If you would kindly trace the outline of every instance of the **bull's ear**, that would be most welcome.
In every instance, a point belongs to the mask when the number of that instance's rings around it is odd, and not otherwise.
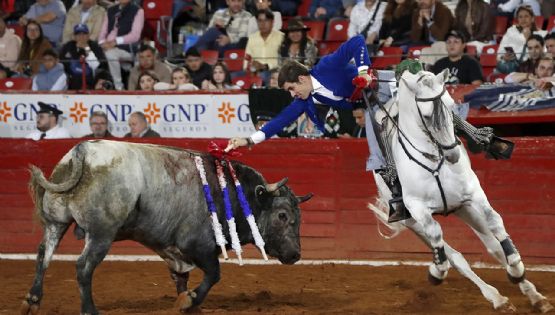
[[[296,196],[297,199],[299,203],[302,203],[307,201],[311,199],[314,195],[313,193],[309,193],[309,194],[302,196]]]

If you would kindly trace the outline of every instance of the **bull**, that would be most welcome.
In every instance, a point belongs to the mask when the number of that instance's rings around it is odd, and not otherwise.
[[[214,158],[208,154],[164,146],[101,140],[82,142],[71,149],[54,168],[51,178],[47,180],[41,170],[32,165],[30,187],[36,210],[44,231],[38,250],[34,282],[22,305],[22,314],[38,313],[43,293],[42,285],[45,272],[60,241],[70,226],[75,223],[74,235],[85,240],[84,248],[76,263],[81,303],[81,314],[98,314],[92,295],[92,278],[95,268],[102,262],[114,241],[134,240],[157,253],[167,263],[178,294],[176,305],[183,311],[201,304],[211,288],[220,280],[219,247],[216,243],[199,174],[193,158],[200,155],[205,162],[206,175],[227,242],[231,244],[223,207],[223,197],[219,189]],[[285,264],[292,264],[299,260],[301,248],[299,236],[300,216],[299,204],[309,199],[312,194],[298,198],[286,184],[286,179],[274,184],[267,183],[261,174],[249,167],[236,161],[232,163],[265,243],[265,251]],[[249,226],[240,209],[234,185],[228,185],[240,243],[245,244],[254,242]],[[202,283],[190,292],[187,287],[189,272],[197,266],[204,272]],[[227,169],[224,176],[231,182]]]

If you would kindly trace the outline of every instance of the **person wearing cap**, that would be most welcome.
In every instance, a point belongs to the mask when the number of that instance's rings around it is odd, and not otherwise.
[[[208,64],[203,60],[201,55],[197,48],[191,47],[186,51],[185,56],[185,67],[189,73],[192,79],[193,84],[199,88],[202,88],[202,83],[206,80],[210,80],[212,76],[212,66]]]
[[[25,138],[30,139],[36,140],[49,139],[57,139],[72,138],[69,132],[66,128],[58,126],[59,117],[64,113],[58,109],[54,106],[42,102],[38,102],[40,109],[37,113],[37,129],[26,136]]]
[[[26,25],[30,19],[39,22],[44,32],[44,35],[51,43],[55,47],[59,46],[61,42],[64,24],[66,14],[66,10],[62,2],[58,0],[37,0],[36,3],[31,6],[27,12],[19,21],[21,25]]]
[[[254,0],[255,5],[256,9],[253,15],[249,20],[248,29],[248,34],[251,35],[259,30],[256,15],[257,11],[270,9],[272,2],[271,0]],[[272,29],[275,31],[279,31],[282,27],[282,14],[278,11],[272,11],[274,16]]]
[[[63,65],[59,63],[59,59],[58,55],[54,49],[48,49],[42,53],[42,63],[38,74],[33,77],[32,88],[33,91],[62,91],[67,90],[67,75],[65,74]]]
[[[98,43],[90,39],[89,30],[87,24],[77,24],[74,28],[74,39],[63,45],[60,54],[65,71],[69,78],[67,87],[71,90],[79,90],[83,88],[82,75],[84,69],[86,82],[85,89],[93,89],[94,85],[94,74],[100,69],[105,70],[109,70],[107,61],[104,52]]]
[[[246,56],[249,56],[250,60],[244,62],[244,70],[254,72],[263,78],[266,85],[269,83],[269,70],[278,66],[278,62],[279,56],[278,52],[284,36],[283,33],[272,28],[274,17],[273,13],[268,9],[263,10],[259,10],[256,15],[259,30],[249,36],[245,52]]]
[[[508,28],[505,34],[502,38],[497,52],[498,56],[498,61],[496,67],[497,71],[506,74],[516,71],[520,62],[527,59],[525,53],[526,43],[532,34],[537,34],[544,37],[547,31],[538,30],[535,23],[535,16],[531,7],[527,6],[520,6],[515,12],[515,16],[517,23]]]
[[[297,17],[290,20],[286,28],[282,30],[286,35],[280,47],[279,52],[280,57],[279,61],[280,65],[285,61],[289,59],[297,60],[298,61],[306,66],[311,67],[316,61],[318,50],[313,40],[306,33],[311,29],[303,23],[301,18]]]
[[[466,43],[465,36],[460,32],[456,30],[451,30],[448,34],[446,40],[446,45],[448,56],[440,59],[432,66],[432,72],[435,74],[439,74],[445,69],[449,69],[449,80],[445,83],[452,84],[466,84],[481,85],[484,81],[481,67],[477,60],[464,54]]]
[[[73,39],[74,30],[74,26],[78,24],[86,24],[90,31],[89,36],[91,40],[98,41],[98,39],[104,19],[106,19],[106,11],[104,8],[97,4],[97,0],[81,0],[80,3],[70,9],[67,14],[63,31],[62,42],[64,44]]]

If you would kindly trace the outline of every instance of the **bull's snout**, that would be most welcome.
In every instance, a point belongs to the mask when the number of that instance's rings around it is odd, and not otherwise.
[[[298,250],[297,252],[293,252],[289,253],[286,255],[281,255],[279,258],[279,259],[282,264],[286,264],[290,265],[295,263],[300,260],[301,256],[300,252]]]

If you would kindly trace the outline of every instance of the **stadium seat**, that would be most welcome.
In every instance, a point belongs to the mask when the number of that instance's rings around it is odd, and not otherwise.
[[[555,26],[555,15],[551,15],[553,16],[550,16],[547,23],[547,27],[546,30],[547,30],[549,34]]]
[[[346,41],[348,38],[347,30],[348,31],[349,20],[340,18],[332,18],[329,22],[327,27],[326,36],[326,41]]]
[[[421,52],[423,48],[426,48],[431,46],[413,46],[409,48],[407,53],[407,57],[412,59],[416,58],[420,58]]]
[[[311,29],[308,32],[308,36],[312,38],[312,39],[316,41],[320,41],[324,39],[325,25],[326,27],[325,21],[307,20],[309,21],[303,21],[303,23]]]
[[[144,15],[145,20],[158,20],[162,16],[172,16],[172,8],[173,2],[166,0],[147,0],[143,1],[143,5]]]
[[[19,39],[23,39],[25,30],[24,31],[24,27],[18,24],[9,24],[11,25],[6,25],[6,27],[14,32],[14,34],[15,34],[21,38]]]
[[[376,56],[372,58],[372,68],[379,69],[387,69],[392,67],[400,63],[403,55],[403,50],[399,47],[382,47]]]
[[[261,77],[257,76],[249,75],[245,75],[247,76],[239,76],[232,79],[232,83],[238,86],[243,89],[249,89],[254,85],[258,87],[260,87],[263,85],[263,81]]]
[[[305,17],[308,16],[309,11],[312,0],[304,0],[304,1],[300,1],[301,3],[298,8],[297,11],[297,15],[301,17]]]
[[[233,50],[229,50],[225,51],[224,56],[224,61],[226,64],[230,72],[239,71],[243,70],[243,65],[245,57],[245,50],[243,49],[231,49]]]
[[[476,58],[478,58],[477,55],[477,47],[473,45],[466,45],[466,54],[469,56]]]
[[[496,66],[497,62],[497,53],[499,46],[500,45],[488,45],[483,47],[482,52],[480,56],[480,64],[482,67],[483,73],[485,78],[488,78],[493,72]]]
[[[31,90],[32,86],[32,78],[8,78],[4,79],[0,79],[0,90],[4,91],[15,90]]]
[[[322,41],[317,43],[318,51],[318,55],[320,56],[324,56],[329,54],[333,52],[338,49],[338,47],[343,43],[340,41]]]
[[[504,34],[505,34],[508,27],[508,17],[506,16],[496,16],[495,32],[494,33],[496,37],[498,42],[500,41]]]
[[[218,60],[218,51],[214,50],[202,50],[200,51],[203,61],[206,62],[207,64],[214,65]]]

